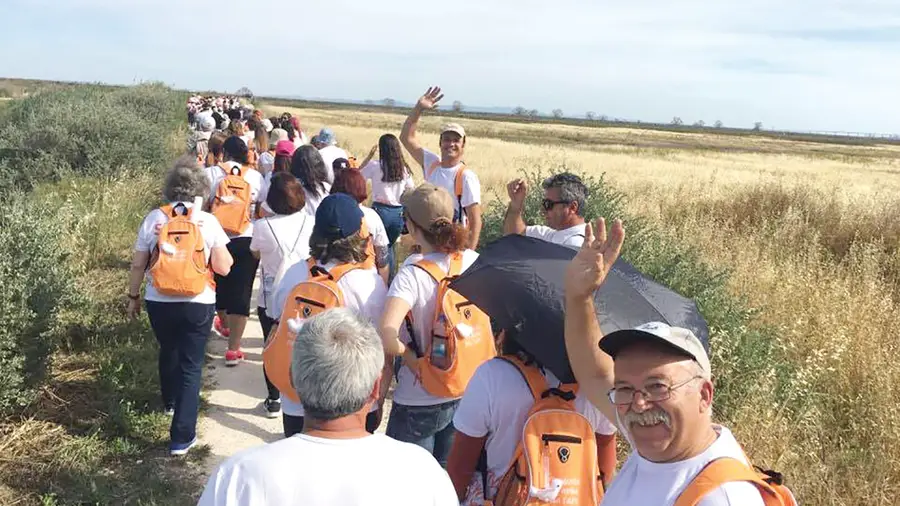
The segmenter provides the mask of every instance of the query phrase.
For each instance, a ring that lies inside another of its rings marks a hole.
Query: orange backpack
[[[772,471],[766,471],[759,468],[754,468],[736,459],[730,458],[720,458],[709,462],[681,494],[673,506],[696,506],[709,493],[726,483],[743,481],[748,482],[756,486],[766,506],[798,506],[792,492],[785,486],[782,474]]]
[[[290,370],[293,345],[297,335],[305,320],[329,309],[344,306],[344,299],[338,281],[350,271],[361,268],[360,264],[345,264],[337,266],[328,271],[317,265],[315,259],[308,259],[309,275],[308,279],[296,285],[285,302],[278,326],[273,331],[273,335],[266,344],[263,351],[263,359],[265,371],[270,381],[282,394],[296,402],[301,401],[292,384]]]
[[[437,283],[435,311],[431,338],[424,353],[419,350],[413,331],[411,317],[407,316],[406,323],[410,336],[410,345],[420,359],[417,374],[425,390],[434,396],[448,398],[461,397],[476,369],[483,363],[497,355],[489,317],[475,305],[457,292],[449,288],[449,284],[462,272],[462,253],[453,253],[449,259],[449,272],[445,274],[437,264],[426,260],[420,261],[413,265],[429,274]]]
[[[521,374],[530,388],[535,401],[527,416],[522,435],[508,470],[501,479],[495,497],[484,504],[499,506],[526,506],[552,504],[598,505],[603,496],[603,483],[599,467],[595,432],[589,421],[575,409],[575,396],[578,385],[561,385],[557,388],[549,388],[543,375],[538,368],[526,364],[514,356],[499,357],[512,364]]]
[[[454,184],[454,194],[457,200],[458,210],[454,212],[454,223],[462,223],[465,210],[461,202],[463,191],[463,177],[466,170],[468,170],[465,162],[460,162],[460,166],[456,174]],[[426,176],[426,180],[429,180],[433,174],[441,165],[440,160],[436,160],[430,167]]]
[[[182,206],[184,214],[179,213],[173,205],[167,205],[160,208],[169,220],[160,227],[157,246],[154,250],[150,263],[149,274],[155,288],[160,294],[172,296],[192,297],[201,294],[211,284],[212,276],[205,253],[206,246],[198,224],[192,220],[193,210]]]
[[[250,183],[243,177],[246,172],[252,168],[236,166],[227,171],[226,176],[218,185],[212,207],[212,213],[218,220],[225,231],[230,234],[241,234],[246,230],[250,223],[251,189]]]

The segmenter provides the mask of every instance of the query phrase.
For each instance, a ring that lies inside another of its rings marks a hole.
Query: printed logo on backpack
[[[292,385],[290,369],[294,341],[307,319],[332,308],[344,306],[344,299],[338,281],[350,271],[361,268],[360,264],[345,264],[337,266],[328,271],[318,266],[314,258],[308,260],[309,275],[308,279],[296,285],[285,302],[278,326],[272,330],[273,335],[266,344],[263,351],[263,360],[265,371],[270,381],[283,395],[296,402],[301,401]]]

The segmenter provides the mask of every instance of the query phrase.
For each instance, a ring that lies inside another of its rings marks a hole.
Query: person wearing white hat
[[[476,173],[467,167],[463,159],[466,142],[466,133],[463,127],[456,123],[444,124],[440,130],[440,156],[425,149],[417,137],[417,124],[423,112],[436,109],[443,95],[439,86],[428,89],[419,100],[402,127],[400,139],[405,148],[423,169],[426,181],[446,189],[455,199],[454,223],[461,223],[469,229],[470,234],[468,248],[473,250],[477,248],[482,227],[481,190],[480,181]]]
[[[688,504],[700,506],[759,506],[784,503],[763,502],[763,494],[774,496],[773,488],[748,478],[755,475],[739,443],[726,427],[712,423],[713,390],[707,343],[703,342],[689,330],[655,321],[602,336],[593,298],[618,257],[625,235],[621,222],[617,220],[607,235],[605,219],[599,218],[595,227],[586,226],[584,244],[567,269],[565,277],[566,296],[565,339],[569,360],[581,391],[609,419],[615,421],[633,451],[605,493],[601,506],[648,504],[663,506]],[[694,480],[716,461],[725,461],[743,472],[743,478]],[[689,503],[680,496],[691,491]]]

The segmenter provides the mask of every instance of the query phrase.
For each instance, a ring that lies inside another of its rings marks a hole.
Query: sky
[[[245,85],[256,94],[356,100],[392,98],[411,103],[431,85],[441,85],[448,106],[456,100],[473,107],[524,107],[548,113],[557,107],[569,116],[582,117],[587,110],[613,118],[669,123],[676,115],[686,123],[722,121],[727,126],[750,127],[759,120],[768,129],[888,133],[900,133],[900,0],[637,0],[630,2],[602,0],[462,0],[428,3],[418,0],[332,0],[317,2],[251,2],[241,0],[2,0],[4,28],[0,32],[0,76],[129,84],[144,81],[160,81],[180,89],[211,89],[233,92]]]

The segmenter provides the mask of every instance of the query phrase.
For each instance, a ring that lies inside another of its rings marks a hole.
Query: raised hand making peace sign
[[[614,221],[608,234],[605,219],[600,217],[593,228],[589,222],[585,229],[585,239],[581,249],[573,259],[566,270],[565,288],[567,297],[578,298],[591,298],[593,294],[603,283],[620,253],[625,234],[622,222],[618,219]]]

